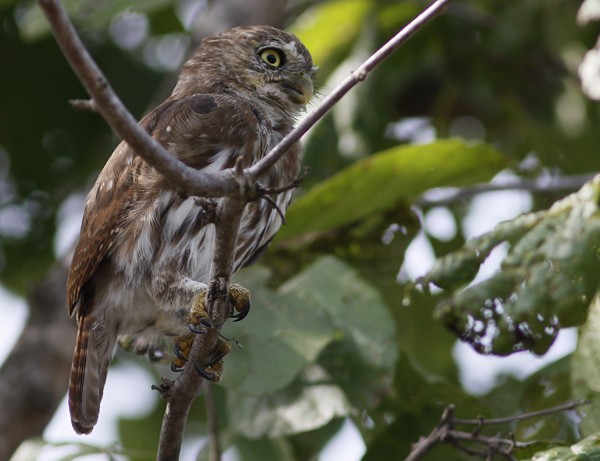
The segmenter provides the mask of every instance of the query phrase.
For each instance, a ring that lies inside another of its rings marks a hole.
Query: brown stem
[[[224,198],[219,203],[216,213],[215,231],[215,247],[211,269],[209,289],[207,295],[207,309],[211,324],[205,333],[197,336],[190,351],[189,360],[180,376],[174,381],[172,387],[162,395],[168,401],[161,429],[157,461],[164,461],[178,459],[188,413],[194,399],[198,393],[202,379],[191,363],[208,363],[212,360],[211,353],[216,349],[217,343],[220,339],[219,332],[229,313],[228,298],[228,289],[233,267],[233,263],[238,231],[242,214],[246,203],[246,199]]]
[[[442,198],[433,199],[427,198],[427,192],[414,202],[415,205],[428,208],[438,206],[447,206],[473,197],[477,195],[489,192],[512,190],[518,190],[536,193],[547,193],[571,191],[577,190],[597,175],[597,173],[565,176],[551,178],[519,179],[497,184],[493,183],[485,183],[468,186],[451,191]]]
[[[218,416],[215,402],[214,389],[212,383],[205,382],[204,384],[208,426],[209,440],[209,461],[221,461],[221,450],[219,437]]]

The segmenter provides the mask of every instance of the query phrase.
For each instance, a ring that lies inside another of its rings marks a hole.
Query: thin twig
[[[309,114],[262,159],[247,170],[251,177],[258,178],[276,163],[292,145],[296,142],[311,128],[351,89],[366,78],[371,71],[395,50],[435,17],[450,0],[437,0],[413,20],[339,84],[320,104],[314,111]]]
[[[417,461],[439,443],[447,443],[468,454],[485,459],[492,459],[494,453],[512,461],[516,459],[512,453],[515,448],[526,448],[527,443],[516,441],[512,433],[507,438],[499,435],[491,436],[481,435],[480,430],[485,425],[495,425],[509,423],[562,412],[572,410],[590,402],[586,400],[577,400],[545,409],[508,417],[487,419],[482,418],[474,419],[461,419],[454,416],[455,405],[449,405],[444,411],[437,425],[427,437],[423,437],[413,445],[412,450],[404,461]],[[457,424],[476,426],[472,432],[458,431],[453,427]],[[472,448],[478,445],[484,447],[481,449]],[[470,446],[461,443],[466,441]]]
[[[466,419],[454,418],[454,422],[455,424],[483,426],[484,425],[498,425],[530,419],[541,416],[547,416],[547,415],[576,409],[580,406],[585,405],[590,403],[590,400],[582,399],[570,402],[545,409],[525,413],[517,415],[499,418],[492,418]]]
[[[445,441],[447,432],[452,428],[452,422],[454,415],[455,406],[451,404],[445,409],[439,422],[430,434],[426,437],[421,437],[419,441],[413,445],[412,449],[405,461],[415,461],[419,459],[428,452],[436,445],[441,442]]]
[[[510,190],[519,190],[537,193],[547,193],[578,190],[587,182],[591,180],[596,174],[585,174],[548,178],[524,179],[514,180],[502,183],[487,183],[468,186],[454,190],[450,190],[444,197],[438,198],[429,198],[433,194],[429,191],[413,202],[417,206],[428,208],[439,206],[447,206],[483,193]]]

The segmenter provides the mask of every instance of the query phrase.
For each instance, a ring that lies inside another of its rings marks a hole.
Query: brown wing
[[[131,150],[126,143],[121,142],[109,159],[99,176],[92,190],[87,198],[79,239],[75,248],[69,272],[67,287],[67,304],[70,317],[74,314],[77,306],[82,297],[85,285],[89,280],[114,244],[115,231],[121,216],[127,205],[127,192],[133,183],[133,173],[131,165],[127,165],[127,157],[133,157]],[[164,111],[173,103],[169,102],[158,108],[143,119],[140,124],[151,134]]]
[[[255,112],[248,106],[231,97],[220,95],[196,95],[176,101],[167,101],[144,118],[140,124],[173,154],[192,167],[199,169],[218,164],[219,169],[233,166],[237,155],[255,150],[248,144],[256,142],[261,124]],[[160,174],[151,168],[140,158],[134,155],[128,145],[122,142],[116,149],[100,174],[87,200],[79,239],[74,252],[67,285],[67,299],[69,314],[84,314],[91,308],[83,299],[93,294],[86,294],[88,283],[116,242],[124,214],[136,198],[134,192],[141,176],[157,183],[166,181]],[[225,151],[227,158],[216,158]],[[248,158],[248,165],[253,160]]]

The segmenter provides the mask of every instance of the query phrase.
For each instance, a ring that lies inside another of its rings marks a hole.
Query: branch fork
[[[446,407],[438,423],[427,437],[422,437],[413,445],[410,453],[403,461],[415,461],[421,458],[435,446],[440,443],[446,443],[451,445],[467,454],[491,461],[496,454],[510,461],[518,460],[513,454],[515,448],[525,448],[528,444],[516,441],[512,431],[504,438],[500,433],[493,436],[481,435],[481,431],[485,426],[506,424],[567,411],[574,410],[580,406],[591,402],[584,400],[578,400],[545,409],[508,417],[484,419],[481,415],[476,419],[461,419],[455,417],[455,407],[452,403]],[[456,425],[474,426],[470,432],[457,430]]]

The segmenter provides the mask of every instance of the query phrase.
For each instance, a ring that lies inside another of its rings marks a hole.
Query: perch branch
[[[219,438],[219,431],[218,422],[219,420],[215,400],[214,389],[213,384],[205,381],[204,383],[207,417],[209,440],[209,461],[217,461],[221,459],[221,444]]]
[[[207,306],[211,327],[202,327],[205,333],[197,335],[189,355],[189,361],[180,375],[162,396],[168,401],[161,429],[157,460],[162,461],[178,459],[185,426],[190,407],[198,392],[203,379],[191,364],[195,363],[200,364],[209,363],[214,355],[214,351],[220,338],[219,334],[228,312],[228,289],[233,267],[233,262],[238,232],[241,216],[247,201],[236,198],[224,198],[218,205],[215,226],[215,249],[211,268],[210,283],[207,295]]]
[[[468,419],[454,418],[454,423],[461,425],[475,425],[479,426],[484,424],[489,425],[497,425],[509,423],[557,413],[567,411],[574,410],[580,406],[591,403],[589,400],[581,399],[571,402],[570,402],[545,409],[524,413],[520,415],[511,416],[500,418],[489,418],[485,419],[481,417],[477,419]]]

